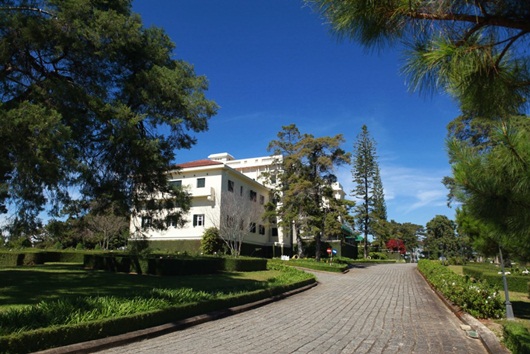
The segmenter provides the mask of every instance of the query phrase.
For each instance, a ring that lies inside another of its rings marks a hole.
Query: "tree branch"
[[[47,15],[56,19],[57,18],[57,14],[38,8],[24,6],[16,7],[12,6],[9,6],[5,7],[0,7],[0,11],[26,11],[37,12],[42,14]]]
[[[527,31],[521,31],[521,32],[509,39],[509,43],[505,46],[503,50],[500,54],[499,57],[496,62],[496,65],[497,67],[504,56],[507,52],[510,47],[521,37],[528,33]]]
[[[472,15],[454,13],[438,14],[412,11],[407,15],[414,19],[424,20],[445,21],[459,21],[473,23],[484,26],[498,26],[530,32],[530,22],[521,20],[510,20],[504,17],[492,16],[484,17]]]

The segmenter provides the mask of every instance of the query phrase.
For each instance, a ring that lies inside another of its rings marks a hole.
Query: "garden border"
[[[510,351],[502,345],[498,337],[488,328],[475,318],[464,311],[460,307],[455,305],[450,301],[444,297],[444,295],[433,286],[424,275],[423,273],[416,269],[419,274],[425,281],[446,307],[455,314],[456,317],[463,323],[472,327],[477,333],[486,350],[491,354],[510,354]]]
[[[174,322],[145,329],[110,337],[58,347],[36,352],[33,354],[61,354],[88,353],[119,346],[147,339],[156,337],[203,323],[219,319],[250,310],[263,306],[310,289],[318,285],[318,280],[312,283],[289,291],[284,293],[250,303],[231,307],[227,309],[215,311]]]

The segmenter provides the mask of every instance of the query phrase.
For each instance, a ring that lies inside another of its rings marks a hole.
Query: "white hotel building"
[[[223,193],[233,193],[234,197],[241,198],[240,202],[251,207],[259,206],[262,215],[270,196],[270,189],[261,173],[275,171],[283,156],[270,156],[241,159],[236,159],[228,153],[210,154],[207,159],[178,164],[178,169],[168,172],[168,181],[186,189],[192,197],[190,210],[186,217],[187,223],[182,227],[169,226],[167,230],[160,231],[151,229],[142,229],[143,219],[139,216],[131,219],[131,234],[136,236],[140,232],[155,244],[166,241],[187,241],[194,244],[197,249],[205,229],[216,226],[216,220],[223,220],[227,217],[226,210],[222,205]],[[267,256],[289,253],[294,243],[287,232],[283,231],[278,225],[269,223],[260,217],[255,222],[255,227],[251,227],[244,241],[243,253],[248,254],[257,249],[256,255]],[[334,186],[336,199],[343,199],[345,194],[338,183]]]

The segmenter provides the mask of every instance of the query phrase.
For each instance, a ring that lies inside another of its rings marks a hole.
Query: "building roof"
[[[203,160],[199,160],[178,164],[175,167],[184,168],[203,167],[204,166],[223,165],[223,162],[213,161],[209,159],[201,159]]]

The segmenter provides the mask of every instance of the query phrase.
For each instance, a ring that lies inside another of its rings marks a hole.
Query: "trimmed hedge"
[[[224,258],[224,271],[242,271],[246,272],[267,270],[267,259],[261,258],[230,258],[226,257],[228,258]]]
[[[105,254],[100,255],[94,254],[84,256],[84,267],[89,269],[102,270],[113,272],[122,272],[126,273],[135,272],[139,274],[147,274],[163,276],[210,274],[216,273],[222,271],[255,271],[266,270],[267,266],[267,260],[255,258],[205,257],[173,256],[164,255],[160,256],[153,255],[146,259],[141,258],[137,256]]]
[[[516,322],[506,322],[503,326],[503,335],[505,344],[507,348],[511,350],[513,354],[525,354],[530,353],[530,334],[527,328],[523,324]]]
[[[52,262],[77,263],[82,263],[83,261],[84,252],[66,251],[26,251],[22,250],[20,251],[0,251],[0,267],[8,267],[25,266],[41,264]]]
[[[223,262],[222,258],[206,257],[180,258],[165,258],[162,257],[158,258],[152,258],[148,259],[148,274],[163,276],[186,275],[209,274],[218,272],[222,270]]]
[[[146,242],[149,248],[154,250],[158,250],[164,252],[176,252],[194,254],[200,254],[201,250],[200,249],[201,240],[154,240],[141,241],[129,240],[129,246],[133,247],[133,243],[138,242]]]
[[[503,285],[502,275],[490,270],[482,270],[475,266],[463,266],[463,272],[464,274],[473,278],[478,279],[484,280],[493,286],[498,287],[502,289]],[[520,292],[525,293],[529,291],[530,276],[510,274],[506,276],[509,291]]]
[[[31,352],[112,336],[156,326],[180,320],[201,314],[207,313],[257,301],[314,283],[317,280],[313,277],[308,279],[287,285],[274,287],[269,289],[259,290],[247,293],[233,295],[227,298],[173,307],[167,309],[110,319],[89,322],[81,324],[59,326],[22,332],[5,336],[0,336],[0,353],[24,353]]]

